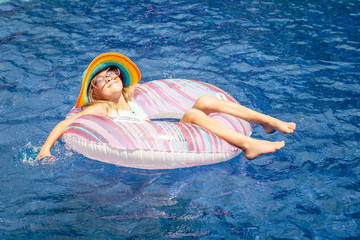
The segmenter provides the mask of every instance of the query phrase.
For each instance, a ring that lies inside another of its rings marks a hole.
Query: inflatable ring
[[[142,108],[152,121],[143,121],[139,122],[132,119],[119,120],[104,116],[96,115],[88,115],[82,116],[73,121],[69,127],[64,131],[63,139],[67,146],[89,158],[103,162],[128,167],[144,169],[173,169],[212,164],[226,161],[240,154],[241,150],[206,130],[194,124],[185,124],[168,120],[170,119],[180,119],[187,110],[191,108],[197,99],[201,96],[212,96],[238,103],[235,99],[224,91],[210,84],[192,80],[169,79],[148,82],[140,85],[134,92],[134,99]],[[214,113],[209,115],[244,135],[250,136],[252,132],[252,126],[248,122],[223,113]],[[83,110],[83,108],[73,108],[69,113],[68,117]]]

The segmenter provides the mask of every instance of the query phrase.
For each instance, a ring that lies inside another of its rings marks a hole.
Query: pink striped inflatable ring
[[[185,111],[191,108],[197,99],[201,96],[212,96],[236,102],[234,98],[224,91],[210,84],[192,80],[170,79],[148,82],[140,85],[134,92],[134,99],[144,110],[152,121],[137,122],[131,119],[119,120],[104,116],[96,115],[87,115],[77,118],[64,132],[63,139],[68,146],[75,151],[80,153],[89,158],[112,164],[128,167],[144,169],[172,169],[211,164],[226,161],[238,155],[242,151],[197,125],[167,121],[163,118],[181,118]],[[251,124],[243,120],[221,113],[215,113],[210,116],[245,135],[250,136],[252,131]],[[82,110],[82,108],[73,108],[68,117]],[[161,117],[162,121],[155,121]]]

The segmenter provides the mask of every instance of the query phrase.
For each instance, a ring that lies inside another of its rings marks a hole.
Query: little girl
[[[141,108],[133,101],[132,94],[137,85],[141,77],[140,72],[134,63],[126,57],[117,53],[105,53],[94,59],[84,73],[82,81],[82,88],[76,106],[77,107],[88,106],[82,111],[64,120],[57,124],[48,137],[41,149],[37,159],[50,156],[50,149],[54,144],[62,135],[65,129],[70,125],[72,121],[81,116],[88,114],[93,114],[109,116],[115,118],[121,116],[129,116],[137,118],[140,120],[149,120]],[[272,133],[277,130],[283,133],[289,134],[293,133],[296,128],[296,124],[291,122],[284,122],[275,118],[257,112],[238,104],[228,101],[219,99],[212,97],[202,96],[196,102],[193,107],[186,112],[179,123],[190,123],[195,124],[222,138],[228,142],[242,149],[247,159],[251,160],[263,154],[275,152],[284,147],[285,145],[284,141],[278,142],[273,142],[262,140],[258,140],[239,133],[216,120],[208,116],[210,113],[217,112],[225,113],[245,120],[249,122],[261,125],[267,133]]]

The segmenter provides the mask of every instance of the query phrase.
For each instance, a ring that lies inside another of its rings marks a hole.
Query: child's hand
[[[135,84],[129,87],[131,92],[134,92],[135,90],[140,84]]]
[[[49,150],[44,149],[42,148],[35,160],[40,160],[47,157],[51,157],[52,156]]]

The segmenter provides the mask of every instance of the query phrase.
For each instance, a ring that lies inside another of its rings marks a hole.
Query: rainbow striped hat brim
[[[121,78],[124,86],[130,86],[139,82],[141,78],[141,74],[137,66],[127,57],[123,55],[118,53],[114,53],[110,52],[111,53],[105,53],[98,56],[90,63],[88,67],[84,72],[82,78],[82,84],[80,93],[75,107],[80,107],[84,106],[88,104],[88,98],[87,93],[90,83],[90,82],[94,75],[98,73],[98,72],[111,66],[116,66],[120,70],[121,74]]]

